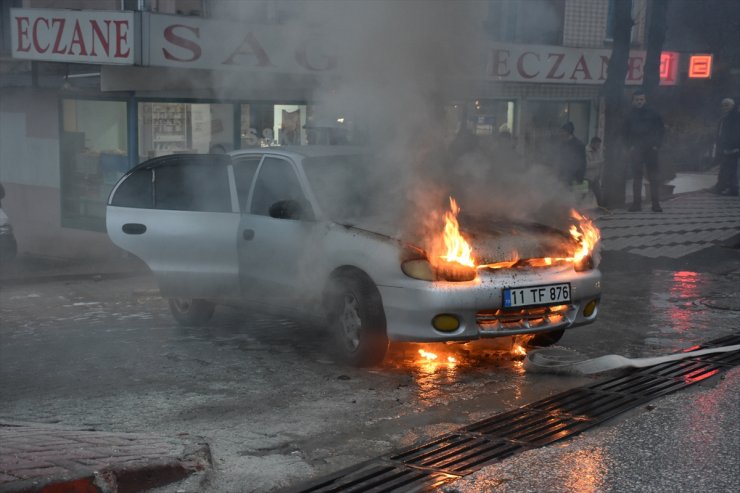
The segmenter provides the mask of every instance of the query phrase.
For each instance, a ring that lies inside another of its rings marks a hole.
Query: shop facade
[[[1,177],[9,196],[2,204],[14,222],[21,251],[41,255],[106,258],[121,255],[105,236],[105,203],[111,189],[121,175],[145,159],[173,153],[221,153],[255,146],[339,143],[352,131],[348,125],[339,137],[317,123],[319,113],[312,99],[317,87],[341,78],[340,62],[324,47],[319,33],[307,31],[303,37],[287,36],[275,25],[236,30],[228,20],[141,12],[13,9],[10,16],[11,52],[18,64],[32,62],[37,69],[49,66],[55,77],[30,76],[28,82],[1,88],[0,127],[3,141],[15,144],[0,146]],[[599,94],[610,50],[582,40],[583,47],[492,42],[473,88],[468,87],[445,103],[450,140],[463,124],[482,139],[509,135],[518,153],[529,161],[546,160],[553,137],[564,121],[572,121],[582,141],[602,132]],[[635,51],[627,83],[640,84],[644,53]],[[574,0],[565,3],[567,8],[586,8],[584,3]],[[66,31],[54,30],[63,18]],[[581,28],[574,24],[566,29],[566,33]],[[340,127],[346,123],[334,120],[332,124]],[[606,8],[607,1],[594,2]]]
[[[34,65],[1,87],[0,130],[3,144],[0,148],[0,178],[8,191],[3,206],[12,219],[21,252],[47,256],[107,259],[122,255],[107,239],[105,233],[105,203],[112,187],[127,170],[150,158],[173,153],[225,153],[234,149],[274,145],[304,145],[329,142],[326,134],[310,126],[312,106],[308,101],[321,67],[310,65],[321,61],[304,47],[303,58],[295,62],[296,67],[249,73],[264,61],[261,57],[270,57],[271,66],[287,57],[269,41],[275,34],[266,29],[246,37],[230,39],[231,46],[204,42],[197,48],[208,62],[203,64],[182,54],[193,46],[179,34],[190,32],[224,32],[225,22],[200,18],[137,12],[11,9],[9,18],[11,53],[16,60],[4,59],[4,72],[13,71],[13,66]],[[216,59],[215,48],[240,63],[224,74],[209,64]],[[164,55],[152,65],[153,52]],[[260,44],[259,56],[249,55]],[[249,84],[239,82],[248,77]]]

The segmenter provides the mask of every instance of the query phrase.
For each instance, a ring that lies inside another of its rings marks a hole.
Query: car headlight
[[[415,279],[429,281],[434,281],[435,277],[434,270],[430,262],[426,259],[414,259],[405,261],[401,264],[401,268],[405,275]]]
[[[413,259],[405,261],[401,264],[402,271],[408,276],[415,279],[429,281],[464,282],[476,279],[476,272],[474,268],[452,263],[445,264],[435,269],[427,259]]]
[[[580,272],[591,270],[593,269],[595,265],[593,257],[590,255],[586,255],[579,261],[574,263],[574,267],[575,271]]]

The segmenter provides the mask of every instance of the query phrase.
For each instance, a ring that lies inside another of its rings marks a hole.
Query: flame
[[[425,359],[429,361],[433,361],[437,359],[439,357],[434,353],[430,352],[423,349],[419,349],[418,351],[421,356]]]
[[[456,271],[464,272],[464,268],[477,269],[508,269],[516,266],[545,267],[551,266],[557,263],[569,263],[578,264],[594,251],[600,239],[600,231],[589,218],[571,208],[570,217],[576,222],[569,227],[570,236],[575,242],[576,246],[571,256],[563,257],[521,258],[518,252],[514,251],[511,255],[511,260],[488,264],[476,264],[473,253],[473,248],[461,234],[457,217],[461,209],[453,197],[449,197],[450,209],[444,213],[444,228],[441,237],[437,237],[429,257],[436,271],[447,273],[446,277],[453,277]]]
[[[460,209],[454,198],[450,197],[450,211],[445,212],[444,241],[446,249],[446,254],[441,257],[448,262],[455,262],[468,267],[475,267],[475,263],[472,256],[472,248],[470,245],[460,233],[457,217]]]
[[[418,352],[421,357],[421,363],[436,363],[439,358],[438,354],[419,348]],[[459,362],[457,358],[448,354],[446,357],[446,363],[450,365],[454,365]]]
[[[580,214],[576,210],[571,210],[571,217],[577,221],[577,225],[570,226],[570,233],[573,238],[580,246],[573,255],[573,261],[578,263],[591,253],[596,246],[600,238],[600,232],[590,219]]]
[[[516,344],[512,347],[511,353],[515,356],[526,356],[527,352],[523,345],[517,344]]]

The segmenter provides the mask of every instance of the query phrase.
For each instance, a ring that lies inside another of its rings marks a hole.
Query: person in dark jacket
[[[569,186],[583,182],[586,171],[586,164],[585,144],[574,135],[574,126],[572,122],[566,122],[561,128],[561,136],[562,140],[558,146],[557,153],[556,172],[558,177],[565,185]]]
[[[738,196],[738,184],[737,167],[740,154],[740,113],[734,99],[726,98],[721,103],[722,117],[718,123],[717,137],[714,152],[714,157],[719,163],[719,172],[716,185],[710,189],[714,193]]]
[[[650,186],[650,192],[653,212],[662,212],[659,200],[660,183],[659,178],[658,153],[663,141],[664,129],[663,120],[657,112],[647,106],[647,99],[644,91],[638,90],[632,94],[632,108],[624,123],[623,130],[623,139],[629,150],[633,179],[633,202],[629,209],[631,211],[641,211],[643,175],[646,170]]]

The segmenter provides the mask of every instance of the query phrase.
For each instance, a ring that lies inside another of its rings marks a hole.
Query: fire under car
[[[113,243],[143,260],[152,271],[176,321],[186,326],[208,323],[216,306],[261,302],[301,308],[327,323],[336,337],[338,353],[353,365],[366,366],[382,362],[390,342],[462,342],[486,338],[523,336],[531,347],[557,343],[565,330],[594,322],[599,310],[602,277],[591,256],[599,234],[589,221],[574,211],[571,232],[531,223],[517,223],[477,218],[458,222],[458,204],[451,197],[436,244],[408,240],[363,218],[363,199],[372,185],[364,174],[373,168],[372,159],[353,148],[338,146],[305,146],[242,150],[220,155],[168,155],[145,161],[125,174],[111,192],[107,207],[107,231]]]

